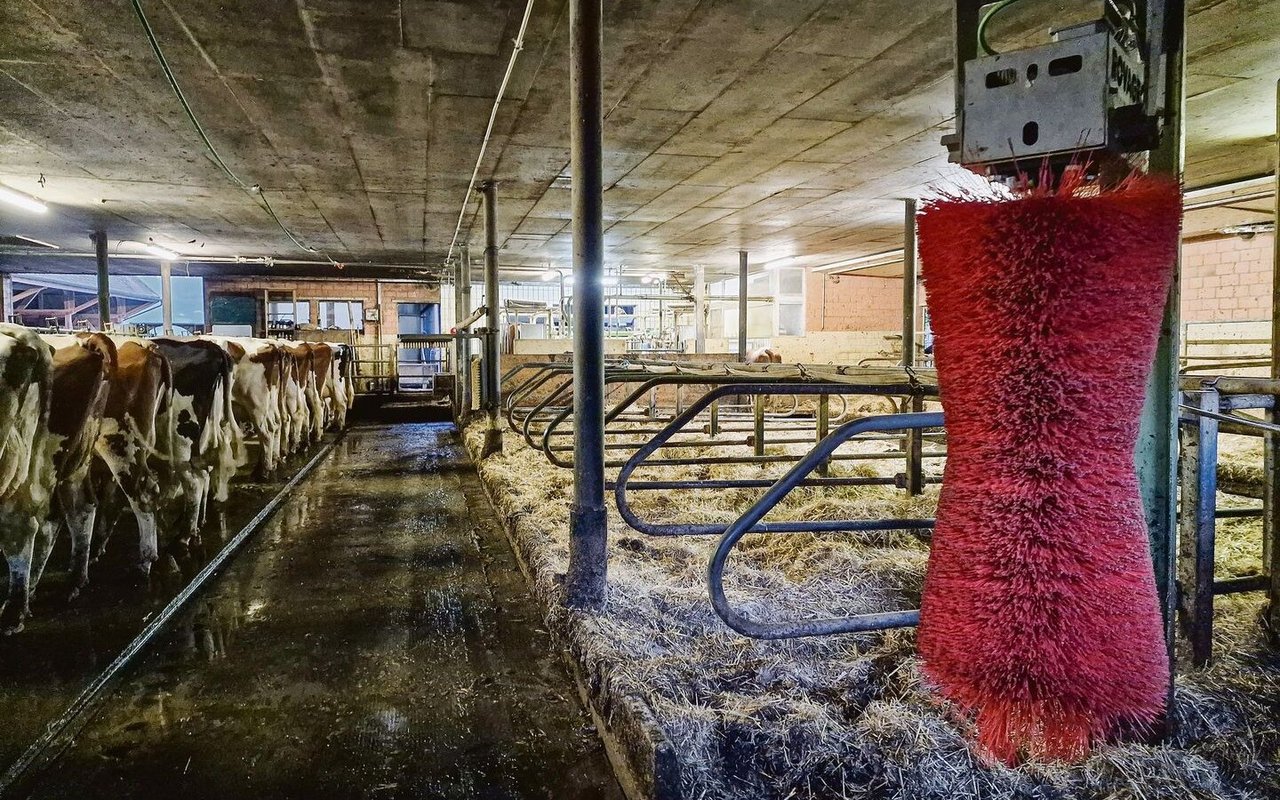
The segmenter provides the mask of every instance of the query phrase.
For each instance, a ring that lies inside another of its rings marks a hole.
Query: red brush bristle
[[[934,330],[939,381],[947,415],[949,452],[921,613],[919,645],[927,673],[947,698],[976,717],[979,744],[993,757],[1010,764],[1022,757],[1079,759],[1092,742],[1156,723],[1163,714],[1168,668],[1144,520],[1133,463],[1138,421],[1178,242],[1180,194],[1172,183],[1133,176],[1114,189],[1084,196],[1078,178],[1066,177],[1056,187],[1046,183],[1014,200],[951,198],[929,204],[919,220],[919,244]]]

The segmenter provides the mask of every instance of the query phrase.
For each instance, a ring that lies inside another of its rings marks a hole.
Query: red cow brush
[[[954,197],[931,202],[919,218],[919,246],[934,332],[939,384],[946,411],[949,451],[923,599],[918,640],[927,675],[946,698],[976,721],[978,743],[990,756],[1011,764],[1023,757],[1076,759],[1094,742],[1149,728],[1163,717],[1169,669],[1134,462],[1139,419],[1178,244],[1181,193],[1173,183],[1135,175],[1109,190],[1084,192],[1073,182],[1025,193],[1013,200]]]

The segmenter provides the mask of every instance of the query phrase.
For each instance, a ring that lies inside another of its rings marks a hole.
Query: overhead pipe
[[[565,584],[565,604],[571,607],[596,610],[604,606],[607,580],[607,519],[605,503],[604,452],[605,385],[603,211],[602,0],[569,0],[571,173],[574,298],[574,372],[573,395],[575,471],[570,536],[570,559]]]
[[[482,138],[474,169],[471,175],[445,261],[451,261],[456,247],[466,213],[487,149],[492,137],[500,104],[504,98],[506,90],[523,47],[525,36],[535,0],[528,0],[521,21],[507,66],[495,97],[485,132]]]

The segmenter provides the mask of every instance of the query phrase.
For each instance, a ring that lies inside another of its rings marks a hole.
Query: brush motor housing
[[[1013,177],[1021,173],[1036,173],[1044,159],[1058,167],[1100,151],[1121,154],[1151,149],[1159,142],[1159,121],[1145,112],[1146,73],[1136,41],[1129,42],[1104,19],[1053,31],[1051,42],[1041,46],[972,59],[964,63],[962,124],[958,136],[944,137],[952,161],[993,177]]]

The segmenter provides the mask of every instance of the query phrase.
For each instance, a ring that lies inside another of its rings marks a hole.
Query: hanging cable
[[[519,55],[523,48],[524,38],[535,0],[528,0],[514,45],[513,50],[494,102],[476,162],[465,194],[448,252],[446,263],[451,263],[458,238],[483,160],[494,129],[499,108]]]
[[[978,24],[976,33],[978,45],[983,55],[997,55],[988,42],[986,30],[987,26],[995,16],[1019,0],[1000,0],[983,15]]]
[[[281,220],[267,198],[260,185],[247,183],[232,171],[219,154],[199,121],[178,82],[162,50],[152,27],[139,0],[131,0],[132,6],[155,56],[168,83],[200,139],[207,149],[214,164],[238,187],[250,195],[270,217],[294,245],[307,252],[321,256],[336,266],[337,262],[325,253],[303,243]]]

